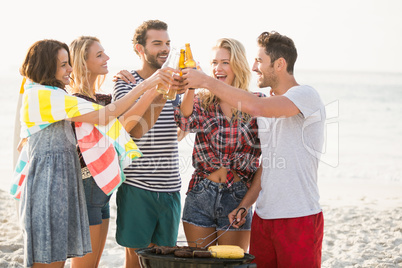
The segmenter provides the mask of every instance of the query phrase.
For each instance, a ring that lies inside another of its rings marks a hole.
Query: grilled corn
[[[211,253],[213,258],[223,258],[234,259],[243,258],[244,256],[244,250],[238,246],[228,245],[219,245],[217,246],[212,246],[208,247],[208,249]]]

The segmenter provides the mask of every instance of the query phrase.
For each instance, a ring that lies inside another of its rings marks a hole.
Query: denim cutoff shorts
[[[228,217],[229,213],[236,209],[248,190],[247,186],[242,181],[236,182],[228,189],[225,183],[216,183],[206,179],[204,179],[193,188],[187,195],[184,206],[182,220],[185,222],[201,227],[212,227],[218,230],[225,230],[230,225]],[[231,230],[251,230],[252,209],[250,208],[246,217],[246,223],[241,228],[237,229],[231,227]]]
[[[93,177],[88,177],[90,178],[83,179],[83,182],[85,193],[87,208],[89,223],[89,225],[98,225],[102,223],[102,220],[110,218],[110,209],[109,202],[111,195],[106,195],[99,187],[94,180]]]

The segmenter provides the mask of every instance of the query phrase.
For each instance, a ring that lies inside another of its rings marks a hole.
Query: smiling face
[[[105,55],[104,49],[100,43],[98,42],[93,42],[88,51],[86,62],[87,67],[90,74],[95,76],[100,75],[104,75],[108,73],[108,69],[107,62],[110,58],[106,53]]]
[[[212,56],[211,65],[213,74],[215,78],[229,85],[232,85],[233,81],[234,81],[235,75],[230,64],[230,53],[228,49],[224,48],[217,48],[212,50]]]
[[[278,78],[276,74],[274,69],[274,65],[271,61],[271,58],[265,53],[265,49],[262,47],[258,47],[257,53],[257,57],[255,59],[252,70],[257,74],[258,78],[257,83],[258,87],[262,88],[267,87],[275,88],[278,83]]]
[[[146,44],[143,48],[143,53],[139,52],[143,55],[145,61],[153,68],[160,69],[163,64],[167,59],[170,49],[170,40],[167,31],[163,30],[156,30],[152,29],[147,31],[147,35]]]
[[[65,49],[61,49],[58,51],[57,70],[55,76],[55,78],[59,81],[61,81],[64,85],[68,85],[70,82],[70,75],[72,71],[72,68],[69,63],[69,57],[68,53]]]

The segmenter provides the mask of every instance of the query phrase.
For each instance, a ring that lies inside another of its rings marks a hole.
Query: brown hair
[[[286,36],[278,33],[274,31],[270,32],[264,32],[258,37],[257,42],[258,40],[258,45],[265,48],[265,52],[271,59],[272,65],[274,61],[280,58],[284,58],[287,63],[287,72],[292,75],[294,70],[294,65],[296,61],[297,57],[297,51],[293,40]]]
[[[167,31],[168,27],[166,23],[159,20],[147,20],[149,21],[144,21],[135,31],[135,33],[132,42],[133,42],[134,50],[137,54],[138,56],[139,54],[135,47],[136,44],[140,44],[144,46],[146,45],[147,31],[152,29],[157,30],[163,30]]]
[[[35,42],[28,50],[27,54],[23,63],[20,69],[20,74],[26,77],[32,81],[40,84],[45,85],[57,87],[64,89],[65,85],[61,81],[57,80],[55,76],[57,71],[58,61],[58,53],[60,49],[65,49],[68,53],[69,63],[70,65],[70,54],[68,46],[66,44],[56,40],[45,39]]]

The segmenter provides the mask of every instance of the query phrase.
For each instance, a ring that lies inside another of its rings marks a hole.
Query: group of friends
[[[73,41],[69,46],[56,40],[41,40],[31,45],[19,72],[27,79],[26,86],[51,86],[51,94],[57,91],[83,107],[79,112],[69,113],[63,118],[46,121],[45,127],[30,128],[33,119],[21,111],[21,123],[29,133],[22,136],[21,145],[27,152],[29,163],[25,184],[21,191],[19,213],[24,235],[24,266],[29,267],[63,267],[67,258],[71,258],[71,267],[98,267],[108,234],[110,212],[109,201],[112,194],[116,194],[117,212],[116,242],[125,248],[125,267],[140,267],[136,249],[154,246],[176,246],[180,221],[182,221],[188,245],[201,247],[212,244],[225,245],[237,245],[254,256],[257,267],[320,267],[323,232],[323,216],[319,201],[317,171],[324,140],[325,107],[316,90],[310,86],[297,84],[293,72],[298,53],[292,39],[276,32],[263,32],[257,39],[257,54],[251,70],[248,63],[244,46],[237,40],[230,38],[220,38],[212,49],[211,73],[207,74],[199,69],[183,69],[180,77],[175,69],[161,68],[171,50],[167,23],[157,20],[150,20],[142,23],[135,31],[133,39],[134,50],[141,60],[140,68],[131,72],[123,70],[116,75],[112,94],[100,94],[99,90],[108,72],[107,63],[109,59],[98,37],[82,36]],[[77,145],[79,124],[106,125],[117,119],[142,154],[124,168],[124,179],[115,192],[106,193],[94,176],[86,148]],[[192,161],[194,169],[185,198],[184,208],[181,207],[178,142],[188,133],[195,133]],[[178,100],[167,100],[155,89],[159,83],[178,91]],[[268,95],[250,91],[251,71],[256,71],[258,88],[271,87]],[[48,94],[39,94],[38,98],[26,97],[24,106],[35,107]],[[83,109],[97,104],[96,109]]]

